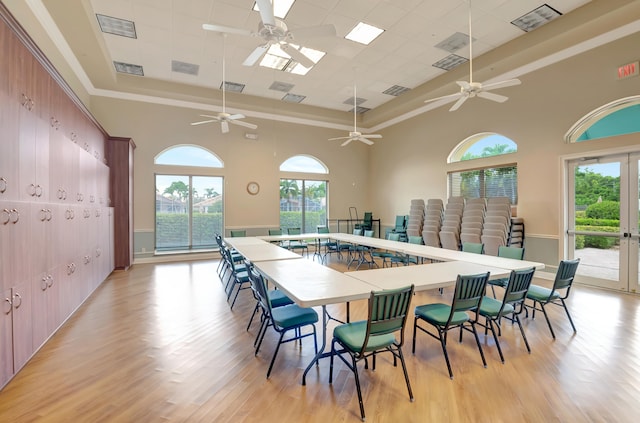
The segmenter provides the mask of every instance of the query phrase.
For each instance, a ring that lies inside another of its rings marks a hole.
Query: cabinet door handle
[[[4,177],[0,177],[0,193],[4,193],[6,191],[7,185],[7,181]]]
[[[47,277],[47,285],[49,288],[52,287],[54,280],[52,276],[52,275],[49,274]]]
[[[13,297],[13,306],[16,310],[17,309],[21,306],[22,300],[22,299],[19,293],[16,292]],[[19,301],[16,305],[16,297]]]
[[[41,209],[40,212],[39,220],[43,222],[47,220],[46,217],[46,209]]]
[[[2,210],[2,224],[5,225],[10,222],[11,218],[11,212],[10,210],[5,208],[5,209]]]
[[[47,279],[44,275],[41,280],[41,290],[45,292],[48,286]]]
[[[36,195],[36,188],[34,184],[29,184],[27,188],[27,194],[32,197]]]
[[[20,215],[17,209],[13,209],[10,211],[11,223],[15,224],[19,221]]]
[[[37,197],[41,197],[43,193],[43,189],[40,185],[36,185],[35,190],[35,196]]]
[[[5,297],[5,301],[4,303],[5,305],[4,314],[8,315],[11,312],[13,305],[11,298]],[[5,306],[8,304],[8,307]]]

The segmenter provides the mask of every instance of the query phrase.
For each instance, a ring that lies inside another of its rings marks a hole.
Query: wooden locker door
[[[34,350],[38,349],[48,337],[50,333],[49,331],[50,307],[48,306],[49,298],[49,294],[48,290],[50,283],[53,287],[53,275],[47,272],[43,272],[32,279],[31,293],[32,291],[32,314],[31,318],[32,330],[32,341]]]
[[[12,313],[14,357],[14,371],[16,372],[21,369],[33,353],[32,330],[31,319],[32,315],[31,304],[32,299],[30,282],[26,281],[13,287],[13,294],[12,299],[13,305],[13,309]]]
[[[16,280],[28,280],[30,269],[30,255],[29,234],[30,206],[28,203],[20,202],[0,202],[0,257],[2,264],[0,267],[0,284],[3,289],[7,289],[12,287]]]
[[[0,311],[0,389],[4,386],[14,374],[13,361],[13,344],[12,303],[12,289],[5,289],[2,292]]]

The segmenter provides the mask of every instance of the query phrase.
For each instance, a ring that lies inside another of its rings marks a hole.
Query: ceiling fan
[[[212,24],[203,24],[202,27],[206,30],[231,34],[259,37],[263,39],[264,43],[256,48],[244,61],[243,65],[248,66],[252,66],[260,60],[266,53],[272,45],[277,45],[294,60],[307,68],[311,68],[315,63],[308,57],[298,49],[298,45],[293,44],[294,41],[318,37],[328,37],[337,35],[335,28],[332,24],[302,28],[290,31],[284,21],[274,16],[272,4],[270,0],[255,0],[259,9],[261,21],[257,32],[236,28]]]
[[[223,34],[223,48],[222,71],[222,111],[216,115],[211,115],[201,114],[200,116],[209,119],[191,123],[192,126],[216,122],[220,122],[222,133],[225,134],[229,132],[229,123],[236,125],[243,126],[252,129],[257,129],[257,125],[239,120],[246,117],[242,114],[231,114],[226,112],[226,84],[227,84],[225,72],[226,62],[225,64],[226,48],[226,34]]]
[[[381,134],[371,134],[365,135],[358,131],[357,130],[357,93],[355,83],[354,85],[354,106],[353,110],[354,114],[354,131],[349,132],[349,136],[343,137],[330,138],[329,141],[340,140],[345,140],[340,146],[345,146],[354,141],[359,141],[364,143],[368,145],[372,145],[375,143],[369,139],[378,139],[382,138]]]
[[[441,100],[447,100],[444,104],[451,101],[457,100],[448,111],[454,111],[461,107],[464,102],[469,98],[478,97],[497,102],[502,103],[509,99],[508,97],[501,95],[489,92],[493,90],[518,85],[522,82],[518,79],[511,79],[488,84],[473,81],[473,54],[472,45],[473,41],[471,23],[471,0],[469,0],[469,63],[470,71],[469,82],[465,81],[455,81],[460,87],[460,91],[457,93],[431,99],[426,100],[425,103]]]

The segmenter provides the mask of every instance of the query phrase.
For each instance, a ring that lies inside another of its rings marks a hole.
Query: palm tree
[[[290,211],[291,209],[291,201],[294,196],[296,197],[301,193],[296,180],[281,180],[280,185],[280,199],[287,198],[287,210]]]

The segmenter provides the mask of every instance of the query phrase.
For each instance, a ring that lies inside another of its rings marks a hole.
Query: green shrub
[[[583,235],[576,235],[575,240],[575,249],[577,250],[585,248],[585,236]]]
[[[616,201],[603,201],[601,202],[595,203],[588,206],[585,212],[586,217],[590,218],[599,219],[610,219],[619,220],[620,203]]]

